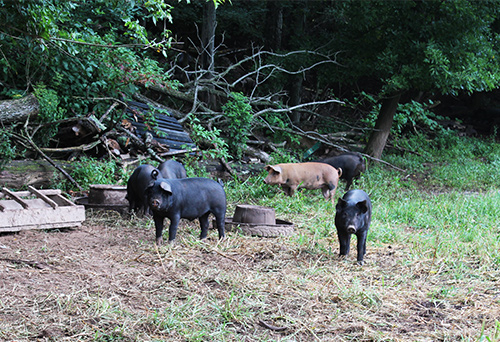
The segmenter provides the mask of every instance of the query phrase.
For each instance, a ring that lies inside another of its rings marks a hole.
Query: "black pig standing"
[[[342,168],[342,174],[339,179],[344,179],[346,182],[346,192],[352,184],[353,180],[359,178],[360,174],[365,171],[365,162],[362,156],[356,153],[346,153],[338,156],[326,158],[318,162],[326,163],[336,168]]]
[[[156,229],[156,244],[161,245],[165,217],[170,218],[169,235],[169,242],[173,242],[175,238],[179,222],[181,218],[192,220],[199,218],[201,229],[200,239],[206,238],[209,226],[209,217],[210,213],[214,214],[220,240],[225,236],[225,228],[226,196],[223,187],[216,181],[206,178],[184,178],[182,179],[158,179],[147,190],[148,203],[153,212],[153,217]]]
[[[148,164],[144,164],[137,167],[130,177],[127,183],[127,193],[126,198],[129,202],[129,213],[133,210],[141,214],[150,214],[149,206],[148,206],[146,194],[146,190],[157,178],[159,174],[159,170]]]
[[[160,172],[162,176],[162,178],[169,179],[175,179],[186,178],[187,176],[185,168],[182,163],[181,163],[171,159],[161,163],[158,167],[158,169]]]
[[[340,245],[340,256],[347,256],[350,250],[350,245],[351,235],[354,234],[357,236],[357,260],[358,264],[362,265],[364,256],[366,251],[366,240],[371,220],[372,205],[368,194],[362,190],[350,190],[341,198],[339,198],[336,208],[335,225],[336,225],[338,237]]]

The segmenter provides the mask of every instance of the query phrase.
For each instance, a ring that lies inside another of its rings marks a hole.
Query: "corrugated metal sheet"
[[[129,101],[127,112],[128,119],[136,129],[136,135],[142,139],[144,134],[149,131],[155,140],[168,146],[171,151],[182,150],[186,148],[191,148],[196,149],[196,146],[187,132],[185,132],[182,126],[174,117],[157,112],[154,113],[157,123],[156,129],[164,134],[164,136],[160,136],[155,132],[147,129],[141,116],[147,116],[148,112],[155,109],[143,103],[134,101]],[[137,115],[134,113],[139,113],[142,115]]]

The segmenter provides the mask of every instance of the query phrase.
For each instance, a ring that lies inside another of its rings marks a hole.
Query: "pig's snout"
[[[157,199],[152,199],[150,202],[150,206],[155,209],[158,209],[160,206],[160,201]]]
[[[357,230],[355,226],[353,225],[349,225],[347,228],[347,232],[351,234],[357,233],[356,232]]]

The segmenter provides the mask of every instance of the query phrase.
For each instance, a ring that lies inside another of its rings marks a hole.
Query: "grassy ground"
[[[295,223],[295,234],[289,237],[271,238],[251,237],[230,231],[226,240],[218,241],[213,230],[206,242],[200,242],[198,222],[182,222],[175,245],[155,249],[152,222],[140,219],[124,220],[115,216],[91,213],[83,231],[68,233],[64,247],[58,247],[65,236],[57,236],[58,242],[51,242],[54,233],[32,232],[25,237],[0,237],[3,252],[44,261],[49,267],[39,271],[25,266],[0,264],[3,271],[0,302],[0,338],[8,341],[43,340],[146,341],[500,341],[500,172],[500,146],[492,141],[460,139],[453,143],[425,141],[417,136],[400,147],[419,153],[397,153],[385,155],[384,159],[408,172],[401,172],[382,165],[371,165],[355,186],[369,192],[373,203],[373,218],[368,238],[365,265],[357,266],[355,247],[345,261],[338,258],[338,244],[334,224],[334,205],[324,201],[319,191],[301,191],[292,198],[285,196],[279,188],[262,184],[262,174],[242,181],[227,181],[225,187],[228,198],[228,216],[232,216],[236,205],[245,203],[274,207],[278,217]],[[344,193],[342,183],[337,198]],[[30,295],[19,296],[21,289]],[[38,283],[26,281],[37,277]]]

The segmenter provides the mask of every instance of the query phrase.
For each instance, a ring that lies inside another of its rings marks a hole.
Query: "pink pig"
[[[315,162],[309,162],[305,163],[289,163],[273,165],[268,165],[264,168],[270,173],[263,181],[267,184],[280,184],[287,195],[292,196],[297,188],[316,189],[321,188],[324,198],[333,201],[339,178],[342,174],[342,169],[337,169],[327,164]]]

